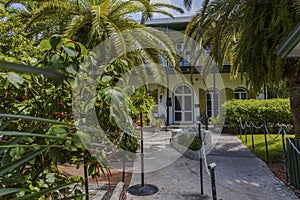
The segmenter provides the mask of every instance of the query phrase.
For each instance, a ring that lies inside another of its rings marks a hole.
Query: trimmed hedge
[[[226,115],[226,119],[232,127],[238,125],[237,120],[241,118],[243,122],[248,121],[252,121],[256,126],[260,125],[265,122],[273,124],[284,124],[289,125],[293,124],[293,120],[290,107],[290,103],[289,99],[275,99],[263,100],[252,99],[248,100],[233,100],[226,102],[221,106],[223,110]]]

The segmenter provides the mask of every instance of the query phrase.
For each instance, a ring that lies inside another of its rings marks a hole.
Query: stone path
[[[207,156],[208,163],[216,162],[216,182],[217,196],[219,200],[287,200],[298,199],[280,180],[276,178],[263,161],[259,159],[250,151],[244,146],[236,136],[227,134],[223,134],[219,137],[212,135],[213,142],[218,140],[215,147]],[[144,149],[145,155],[145,183],[154,185],[158,187],[159,192],[154,195],[145,197],[140,197],[128,194],[128,200],[137,200],[141,199],[146,200],[154,199],[169,200],[174,200],[212,199],[210,181],[208,174],[204,170],[204,197],[200,197],[200,191],[199,162],[190,159],[181,155],[171,147],[169,140],[171,136],[171,132],[162,132],[158,134],[145,133]],[[134,163],[132,180],[130,185],[141,184],[140,165],[140,158],[137,158]]]

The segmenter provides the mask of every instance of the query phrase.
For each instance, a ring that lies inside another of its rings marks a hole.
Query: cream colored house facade
[[[168,63],[164,62],[164,67],[166,71],[167,81],[167,90],[161,88],[154,84],[150,84],[149,88],[152,94],[156,98],[157,105],[154,111],[154,116],[163,119],[167,125],[176,124],[190,124],[194,123],[200,119],[200,116],[213,117],[217,117],[221,111],[221,105],[227,100],[235,98],[238,99],[248,99],[248,90],[245,82],[239,77],[236,79],[230,79],[230,66],[228,65],[223,66],[221,71],[214,67],[213,61],[210,67],[203,66],[201,59],[191,62],[192,54],[197,55],[194,50],[190,51],[188,47],[184,48],[184,31],[188,22],[191,20],[191,17],[178,17],[174,19],[155,19],[145,23],[149,26],[158,28],[170,37],[170,39],[174,42],[178,56],[180,56],[181,61],[180,63],[182,72],[180,73],[169,67]],[[203,48],[204,53],[202,55],[206,54],[209,58],[209,52]]]

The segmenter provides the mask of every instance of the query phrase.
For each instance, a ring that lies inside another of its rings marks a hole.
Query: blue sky
[[[151,0],[151,2],[160,3],[165,3],[177,6],[178,7],[182,8],[186,11],[185,12],[184,14],[180,14],[171,10],[166,10],[168,11],[176,17],[183,16],[191,16],[197,13],[197,11],[199,11],[202,5],[203,0],[193,0],[193,2],[192,7],[190,11],[187,11],[184,7],[183,0]],[[167,16],[156,14],[154,14],[153,18],[164,18]]]

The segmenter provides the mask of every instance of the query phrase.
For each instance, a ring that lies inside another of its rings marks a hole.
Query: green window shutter
[[[205,90],[200,88],[199,91],[200,108],[200,114],[202,115],[206,113],[206,92]]]
[[[229,88],[225,88],[226,96],[226,100],[229,100],[234,99],[234,91],[233,90]]]

